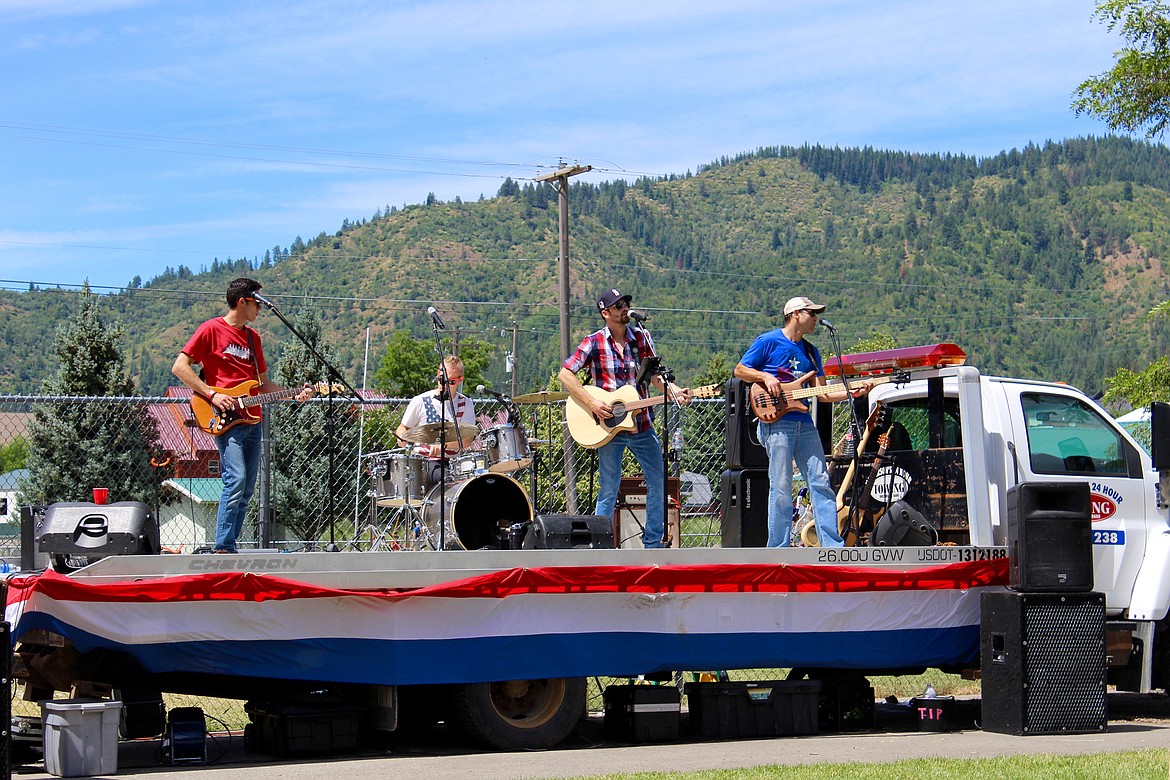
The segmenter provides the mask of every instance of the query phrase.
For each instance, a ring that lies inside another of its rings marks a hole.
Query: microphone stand
[[[669,532],[669,514],[670,500],[669,489],[670,467],[672,462],[677,463],[681,454],[673,451],[671,438],[672,434],[670,408],[674,401],[671,394],[670,386],[676,376],[668,366],[660,363],[657,372],[662,381],[664,397],[663,408],[663,486],[663,542]],[[677,541],[681,547],[681,540]]]
[[[843,385],[849,401],[850,417],[850,434],[853,442],[850,453],[855,475],[860,475],[862,454],[860,450],[861,436],[861,423],[852,396],[852,389],[843,362],[841,344],[837,328],[827,324],[826,328],[829,333]],[[857,515],[859,508],[859,501],[852,495],[850,499],[849,521],[845,531],[855,527],[860,531],[860,519]],[[856,478],[852,489],[856,491]]]
[[[440,410],[445,413],[440,414],[439,461],[440,473],[438,519],[439,529],[438,551],[446,550],[446,520],[445,516],[446,502],[446,480],[448,461],[446,450],[445,404],[449,404],[452,419],[456,425],[459,452],[462,452],[462,443],[458,433],[458,422],[455,415],[456,410],[447,372],[441,337],[442,328],[439,321],[432,317],[432,327],[435,338],[437,352],[440,358],[439,367],[439,392]]]
[[[335,541],[335,492],[334,488],[335,476],[336,424],[335,394],[330,392],[327,399],[326,410],[326,427],[328,458],[327,463],[327,504],[329,535],[329,542],[324,551],[333,552],[340,551]],[[309,351],[326,370],[330,385],[337,384],[343,385],[354,399],[361,400],[361,396],[342,376],[336,367],[318,351],[316,347],[284,316],[274,304],[266,300],[262,302]]]

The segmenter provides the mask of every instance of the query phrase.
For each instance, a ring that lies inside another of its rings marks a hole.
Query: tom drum
[[[381,506],[400,506],[420,504],[425,499],[426,487],[426,476],[429,469],[427,460],[411,453],[387,451],[370,454],[367,469],[373,483],[373,491],[376,502]]]
[[[488,470],[497,473],[507,473],[524,468],[531,464],[533,459],[525,433],[521,427],[510,424],[503,424],[484,430],[482,435],[488,462]]]

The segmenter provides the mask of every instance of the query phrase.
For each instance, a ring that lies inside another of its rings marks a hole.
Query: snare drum
[[[426,459],[409,453],[388,451],[369,454],[370,461],[367,468],[374,486],[374,497],[378,505],[391,507],[421,504],[425,497],[428,466]]]
[[[510,424],[503,424],[483,430],[483,439],[488,462],[488,470],[497,473],[507,473],[526,467],[532,463],[532,454],[522,427]]]
[[[485,473],[488,469],[488,463],[486,455],[482,452],[474,452],[466,451],[455,455],[450,455],[448,459],[447,476],[448,481],[459,481],[475,475]]]

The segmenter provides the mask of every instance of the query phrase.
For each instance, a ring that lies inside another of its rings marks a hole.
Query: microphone
[[[429,314],[433,324],[438,330],[445,330],[445,326],[436,309],[432,306],[427,308],[428,315]]]
[[[638,310],[630,309],[628,313],[631,319],[639,323],[643,323],[649,319],[650,315],[644,313]]]
[[[476,388],[476,393],[480,395],[489,394],[499,399],[503,400],[505,397],[500,393],[492,389],[488,389],[485,385],[479,384]]]
[[[831,322],[823,317],[819,319],[820,324],[832,333],[836,333],[837,329]]]
[[[252,293],[251,296],[254,299],[259,303],[265,306],[271,310],[275,308],[273,304],[268,300],[262,296],[258,293]]]

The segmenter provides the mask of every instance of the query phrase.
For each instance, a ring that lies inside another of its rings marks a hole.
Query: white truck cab
[[[1149,454],[1092,399],[1074,387],[1064,384],[981,375],[952,344],[843,356],[843,368],[848,374],[876,375],[908,370],[908,381],[877,385],[867,398],[872,410],[878,403],[885,407],[885,452],[874,472],[868,501],[882,505],[902,498],[923,514],[938,531],[940,543],[985,546],[1007,545],[1008,489],[1025,482],[1088,482],[1091,502],[1094,590],[1104,593],[1113,631],[1110,648],[1124,645],[1123,631],[1131,632],[1131,652],[1114,654],[1134,667],[1133,688],[1165,687],[1170,677],[1170,652],[1154,650],[1155,635],[1166,644],[1167,614],[1170,603],[1170,511],[1163,497],[1162,477]],[[1170,452],[1170,443],[1154,436],[1154,451]],[[1154,407],[1154,431],[1165,430],[1156,421],[1170,409]],[[831,358],[825,367],[828,374],[840,373],[842,367]]]

